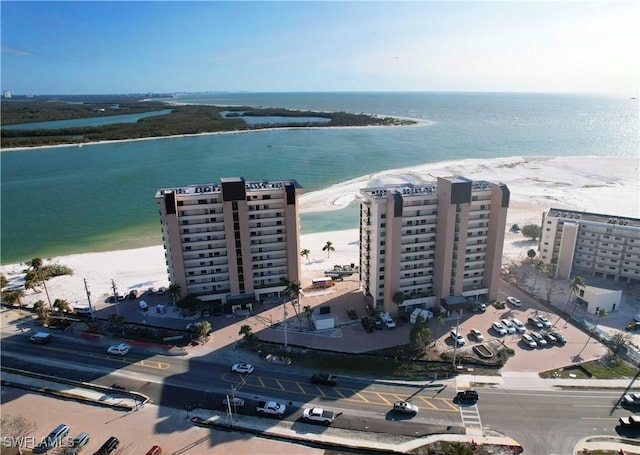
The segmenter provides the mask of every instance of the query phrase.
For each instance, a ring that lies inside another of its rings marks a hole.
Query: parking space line
[[[379,396],[387,405],[391,405],[392,403],[384,398],[383,393],[377,392],[374,393]]]

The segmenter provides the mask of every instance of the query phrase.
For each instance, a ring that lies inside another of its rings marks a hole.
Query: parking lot
[[[459,331],[466,339],[464,347],[457,349],[462,350],[472,349],[473,345],[479,343],[470,333],[471,329],[476,329],[482,334],[485,343],[498,340],[501,344],[514,350],[515,356],[510,358],[502,370],[522,372],[544,371],[580,363],[586,360],[598,358],[605,354],[606,350],[598,341],[592,340],[585,346],[588,336],[585,332],[569,324],[555,314],[534,304],[523,302],[521,308],[509,304],[502,310],[489,304],[484,312],[469,313],[465,314],[460,318]],[[546,347],[531,348],[522,342],[522,333],[500,335],[491,327],[493,322],[505,319],[516,318],[525,324],[526,334],[536,330],[527,320],[533,316],[546,316],[554,326],[554,330],[559,331],[566,338],[566,342],[563,346],[556,343],[548,343]],[[445,321],[445,331],[438,337],[438,344],[446,349],[453,349],[453,341],[449,332],[456,324],[456,318],[450,318]]]

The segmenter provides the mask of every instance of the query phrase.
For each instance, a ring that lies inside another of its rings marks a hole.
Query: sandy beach
[[[304,194],[300,197],[301,212],[338,210],[345,207],[356,198],[360,188],[407,182],[433,182],[437,176],[460,175],[474,179],[505,183],[510,189],[511,200],[507,221],[508,228],[513,224],[540,223],[542,212],[552,207],[579,210],[640,219],[640,181],[638,157],[603,158],[595,157],[512,157],[483,160],[468,160],[432,163],[410,168],[389,170],[365,176],[318,191]],[[63,264],[75,271],[73,275],[52,279],[46,283],[51,299],[65,299],[73,304],[86,305],[85,279],[93,301],[98,301],[111,293],[112,279],[119,291],[137,288],[168,286],[163,246],[159,245],[145,248],[95,253],[78,254],[42,259]],[[322,275],[323,270],[337,264],[359,263],[358,226],[348,230],[308,234],[301,236],[301,248],[310,250],[309,259],[301,258],[303,281]],[[505,236],[503,262],[526,257],[526,251],[537,246],[520,235],[507,232]],[[24,264],[0,265],[0,272],[6,276],[11,284],[18,283],[23,276]],[[28,304],[43,297],[43,293],[36,294],[27,290],[24,302]],[[336,250],[329,255],[321,249],[330,240]]]

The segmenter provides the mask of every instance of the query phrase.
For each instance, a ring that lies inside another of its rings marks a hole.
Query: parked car
[[[409,402],[405,401],[398,401],[393,404],[393,411],[398,413],[407,414],[413,416],[417,415],[419,408],[415,405]]]
[[[476,311],[481,312],[485,312],[486,310],[486,303],[485,303],[481,301],[477,301],[473,303],[473,310]]]
[[[388,329],[391,329],[396,328],[396,324],[394,320],[388,312],[380,312],[380,317]]]
[[[377,330],[382,330],[384,325],[383,320],[379,317],[381,316],[374,316],[373,318],[372,316],[374,327]]]
[[[549,329],[552,327],[552,323],[551,322],[547,317],[543,316],[538,316],[538,318],[543,325],[543,326],[545,329]]]
[[[316,373],[311,376],[311,382],[315,384],[323,384],[333,386],[337,386],[337,380],[336,376],[330,374],[324,373]]]
[[[159,288],[158,289],[158,290],[157,294],[160,295],[164,295],[166,292],[167,291],[166,287],[161,287]]]
[[[450,337],[455,341],[453,342],[460,346],[465,345],[466,341],[464,337],[464,336],[455,329],[450,330]]]
[[[48,436],[37,446],[33,448],[32,452],[36,454],[45,453],[57,446],[65,436],[69,433],[70,429],[68,425],[64,424],[60,424],[50,432]]]
[[[461,391],[457,392],[455,399],[456,401],[465,402],[475,402],[479,400],[479,395],[477,391],[473,390],[464,390],[466,391]]]
[[[249,374],[253,372],[254,368],[252,364],[241,362],[243,363],[238,363],[234,364],[231,368],[231,371],[242,374]]]
[[[526,328],[525,326],[519,319],[515,318],[511,318],[511,321],[512,323],[515,327],[518,333],[524,333],[526,332]]]
[[[507,296],[507,301],[511,304],[516,307],[521,307],[522,305],[521,301],[515,297],[509,296],[508,298]]]
[[[534,316],[528,318],[528,321],[531,326],[537,329],[542,329],[545,327],[538,317]]]
[[[119,343],[121,344],[111,346],[107,348],[107,353],[111,355],[125,356],[130,350],[131,346],[125,343]]]
[[[469,336],[474,338],[478,341],[480,342],[484,341],[484,338],[481,332],[478,330],[474,328],[472,328],[469,333]]]
[[[347,311],[348,316],[353,320],[357,320],[358,318],[357,314],[353,307],[349,307]]]
[[[73,439],[72,444],[72,449],[74,450],[74,454],[78,452],[89,443],[90,438],[89,434],[85,432],[81,432]]]
[[[363,327],[367,333],[370,333],[374,331],[374,322],[370,317],[366,316],[361,318],[361,322]]]
[[[557,331],[553,331],[551,332],[550,332],[556,339],[557,344],[561,344],[562,345],[566,344],[566,339],[563,335],[563,334]]]
[[[506,329],[500,322],[496,321],[494,321],[491,326],[495,332],[502,336],[507,334],[507,330]]]
[[[538,332],[533,331],[530,333],[535,342],[537,343],[538,347],[546,347],[548,343],[546,339]]]
[[[95,453],[94,451],[94,455],[109,455],[113,452],[115,451],[119,444],[119,440],[115,437],[111,436]]]
[[[501,319],[500,322],[505,328],[506,329],[508,334],[515,334],[516,332],[516,328],[514,324],[509,320],[505,318],[506,319]]]
[[[557,339],[556,338],[552,333],[548,332],[543,334],[544,338],[550,343],[555,344],[557,343]]]
[[[526,333],[522,334],[522,342],[527,346],[530,348],[534,349],[538,346],[537,345],[536,341],[530,335]]]

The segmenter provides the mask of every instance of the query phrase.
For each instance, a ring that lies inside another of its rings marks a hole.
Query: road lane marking
[[[148,360],[141,360],[133,364],[141,366],[148,368],[163,370],[169,369],[170,367],[170,363]]]

